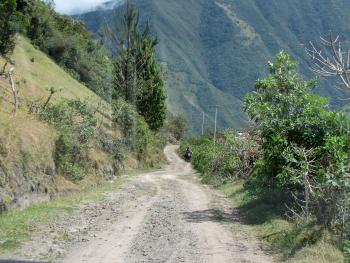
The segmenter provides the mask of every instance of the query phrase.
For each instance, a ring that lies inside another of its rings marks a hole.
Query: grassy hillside
[[[55,99],[64,97],[70,99],[74,98],[89,99],[95,103],[102,100],[96,95],[79,82],[71,77],[71,76],[43,53],[32,46],[28,40],[21,36],[19,36],[16,48],[12,58],[15,62],[14,69],[15,67],[14,75],[21,97],[25,98],[32,97],[46,97],[48,94],[47,88],[53,87],[60,90],[54,98]]]
[[[86,186],[98,183],[113,175],[113,163],[109,155],[101,149],[93,147],[89,150],[88,158],[94,167],[90,174],[86,174],[84,180],[80,182],[75,182],[57,173],[54,157],[58,135],[58,131],[51,126],[38,120],[34,114],[29,114],[27,105],[30,101],[39,100],[45,101],[49,94],[48,88],[53,87],[60,91],[53,96],[53,101],[57,101],[63,98],[88,100],[91,107],[98,108],[102,114],[97,113],[101,126],[105,133],[115,137],[120,136],[111,127],[107,118],[109,109],[108,105],[87,88],[78,82],[58,66],[42,52],[32,46],[26,38],[19,36],[12,60],[14,65],[7,67],[14,67],[14,77],[20,100],[20,108],[15,116],[13,112],[13,100],[10,86],[7,79],[3,76],[0,77],[0,187],[0,212],[10,207],[22,207],[37,201],[45,200],[58,193],[81,189]],[[128,167],[136,166],[137,162],[129,157]],[[0,60],[2,66],[4,61]]]
[[[208,0],[192,1],[184,0],[174,1],[152,0],[137,0],[143,18],[150,17],[152,29],[159,39],[160,45],[158,55],[166,70],[168,81],[169,109],[173,111],[185,113],[188,117],[194,133],[198,133],[201,129],[201,113],[203,109],[208,116],[206,128],[212,130],[213,126],[214,105],[221,105],[219,112],[219,128],[224,128],[229,126],[240,127],[246,125],[246,117],[241,109],[242,99],[245,93],[252,90],[254,81],[264,74],[265,65],[281,49],[285,49],[295,58],[302,62],[302,70],[305,75],[311,75],[307,65],[303,44],[316,40],[331,31],[350,37],[350,19],[348,15],[350,11],[350,2],[346,0],[298,1],[288,0],[284,1],[274,0],[263,1],[257,0]],[[96,32],[104,21],[109,21],[113,15],[113,11],[97,11],[74,17],[85,21],[87,27]],[[317,92],[323,95],[332,97],[334,105],[343,106],[339,98],[344,96],[342,92],[333,88],[334,82],[321,80]]]

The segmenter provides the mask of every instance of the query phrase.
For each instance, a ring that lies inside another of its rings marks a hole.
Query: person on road
[[[187,147],[185,154],[185,159],[188,161],[190,161],[192,157],[193,153],[192,149],[189,147]]]

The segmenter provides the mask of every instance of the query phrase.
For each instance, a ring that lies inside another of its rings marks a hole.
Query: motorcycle
[[[192,157],[192,152],[190,151],[186,151],[186,152],[184,156],[185,160],[189,162],[191,161]]]

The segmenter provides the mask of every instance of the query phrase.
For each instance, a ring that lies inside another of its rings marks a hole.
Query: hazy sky
[[[55,10],[60,13],[65,14],[76,14],[82,12],[91,10],[95,7],[109,0],[54,0],[55,4]]]

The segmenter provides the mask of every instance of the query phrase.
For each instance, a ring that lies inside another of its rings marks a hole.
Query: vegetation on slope
[[[60,15],[55,12],[51,5],[39,0],[17,0],[17,12],[21,18],[21,23],[16,23],[16,27],[31,40],[32,44],[38,47],[69,73],[74,78],[83,83],[89,88],[108,101],[110,100],[111,82],[111,70],[112,66],[107,52],[103,47],[101,43],[92,39],[91,34],[82,23],[75,21],[69,17]]]
[[[115,81],[111,84],[102,82],[97,78],[105,78],[103,74],[95,78],[95,62],[104,64],[93,56],[99,53],[111,65],[114,58],[108,58],[103,48],[95,41],[90,38],[90,34],[81,23],[75,22],[70,18],[58,15],[48,5],[36,0],[5,0],[18,8],[0,9],[2,13],[12,13],[20,16],[21,22],[16,24],[30,39],[11,31],[12,37],[17,45],[12,55],[10,49],[0,60],[1,64],[5,65],[4,72],[0,77],[0,85],[3,91],[0,96],[1,109],[0,158],[0,213],[15,206],[25,206],[33,202],[47,199],[63,191],[78,190],[84,185],[96,184],[120,174],[126,168],[158,166],[164,161],[162,149],[165,144],[169,129],[164,128],[161,132],[157,133],[149,128],[155,126],[157,131],[162,128],[165,116],[165,97],[160,97],[163,107],[148,105],[153,108],[153,115],[157,116],[158,112],[163,119],[154,126],[152,120],[145,121],[143,109],[136,109],[134,105],[117,96],[111,105],[103,99],[110,96],[105,92],[122,84]],[[159,67],[153,55],[155,47],[152,43],[152,49],[141,49],[137,55],[142,56],[144,51],[149,60],[137,82],[145,96],[154,91],[141,84],[141,80],[154,85],[154,79],[161,81],[159,88],[163,92],[163,80],[158,71]],[[86,88],[72,70],[79,74],[82,63],[89,63],[90,71],[85,72],[103,86],[102,92],[93,93],[94,87]],[[124,121],[130,122],[135,126],[134,133],[125,133]],[[57,36],[71,41],[60,46]],[[51,56],[58,64],[46,56],[39,48]],[[13,102],[15,98],[18,104],[13,112]],[[110,72],[102,71],[111,77]],[[89,59],[96,61],[90,64]],[[51,40],[54,46],[50,46]]]
[[[51,108],[61,104],[63,99],[70,103],[80,98],[81,102],[88,102],[86,107],[108,113],[108,107],[99,97],[71,77],[44,54],[31,46],[25,38],[17,37],[17,46],[11,59],[15,63],[14,77],[20,103],[18,112],[14,116],[13,109],[13,98],[8,80],[3,77],[0,78],[1,93],[0,97],[1,109],[0,114],[1,118],[0,139],[1,143],[0,164],[1,211],[12,207],[25,206],[29,203],[47,199],[59,192],[79,189],[81,184],[94,184],[114,176],[113,161],[103,149],[98,148],[96,143],[90,141],[89,145],[94,147],[89,148],[87,158],[94,166],[94,170],[84,171],[85,181],[77,184],[71,182],[70,174],[60,170],[59,160],[54,158],[58,148],[58,144],[62,129],[50,124],[56,120],[50,117],[50,123],[46,121],[33,112],[32,107],[44,104],[50,93],[48,89],[54,85],[58,91],[47,106],[45,114],[52,112]],[[96,118],[101,126],[100,132],[110,134],[109,122],[102,114],[96,113]],[[111,133],[112,138],[118,138],[118,133]],[[63,108],[67,112],[69,108]],[[75,129],[81,129],[74,125]],[[60,115],[63,111],[55,116]]]

